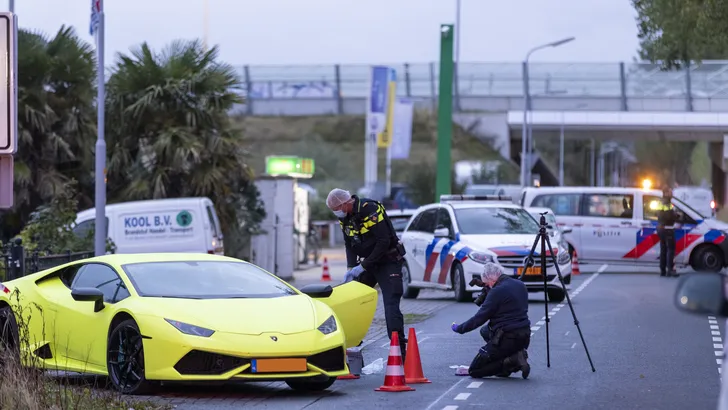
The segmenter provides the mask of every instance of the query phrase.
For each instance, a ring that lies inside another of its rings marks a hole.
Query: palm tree
[[[252,173],[246,164],[241,132],[231,124],[228,114],[233,106],[242,102],[239,92],[240,80],[232,66],[218,62],[218,47],[205,50],[199,41],[175,41],[159,53],[155,53],[145,42],[128,55],[119,54],[107,86],[108,172],[109,196],[113,199],[147,199],[188,196],[209,196],[216,205],[223,226],[240,222],[238,218],[243,192],[249,189]]]
[[[65,190],[66,184],[72,179],[78,180],[82,187],[91,186],[93,171],[92,165],[93,141],[96,133],[94,101],[95,93],[94,81],[96,71],[93,49],[77,36],[73,28],[63,26],[52,38],[40,33],[20,30],[18,34],[18,113],[19,145],[15,160],[15,185],[16,209],[4,219],[5,232],[17,232],[28,219],[30,212],[40,205],[49,201],[58,193]],[[89,196],[82,194],[77,198],[82,205],[91,204]],[[93,192],[81,188],[80,192]]]

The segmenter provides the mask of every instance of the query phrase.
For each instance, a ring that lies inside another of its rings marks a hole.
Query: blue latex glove
[[[365,270],[360,266],[362,265],[358,265],[346,272],[345,276],[344,283],[347,283],[359,277],[359,275]]]
[[[458,329],[459,325],[455,323],[452,323],[451,327],[452,331],[453,331],[457,333],[458,331]]]

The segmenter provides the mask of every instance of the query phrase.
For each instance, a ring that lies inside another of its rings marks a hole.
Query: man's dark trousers
[[[480,332],[486,342],[485,346],[481,347],[472,362],[469,368],[469,375],[474,378],[480,378],[498,375],[504,373],[503,363],[504,359],[521,350],[529,348],[531,331],[530,327],[526,327],[505,332],[496,344],[493,343],[493,334],[487,326],[483,326]]]
[[[403,315],[400,309],[400,302],[403,295],[403,286],[401,273],[403,261],[385,261],[376,265],[374,269],[365,271],[359,276],[358,281],[373,288],[378,283],[381,289],[388,335],[391,341],[392,332],[396,331],[400,342],[401,352],[404,361],[406,350],[406,336],[404,332],[404,324]]]
[[[674,270],[674,257],[676,244],[675,241],[675,234],[674,229],[660,229],[658,236],[660,240],[660,261],[659,263],[661,276],[665,276],[667,274],[671,274]]]

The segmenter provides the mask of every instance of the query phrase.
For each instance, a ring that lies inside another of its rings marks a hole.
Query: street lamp
[[[535,47],[528,52],[523,63],[523,76],[524,98],[524,105],[522,131],[521,173],[521,187],[527,187],[531,168],[526,166],[526,162],[528,159],[530,167],[530,156],[527,160],[527,149],[531,147],[530,134],[528,127],[528,115],[530,110],[529,75],[528,62],[532,54],[539,50],[547,48],[556,47],[575,40],[575,37],[570,37],[563,39]]]

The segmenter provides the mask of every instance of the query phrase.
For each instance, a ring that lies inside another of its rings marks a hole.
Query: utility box
[[[263,176],[256,181],[256,185],[260,193],[260,197],[266,211],[266,217],[261,224],[263,234],[254,236],[251,241],[251,262],[285,280],[292,279],[294,270],[298,269],[299,263],[305,253],[309,218],[308,193],[305,189],[298,187],[296,178],[285,176]]]

